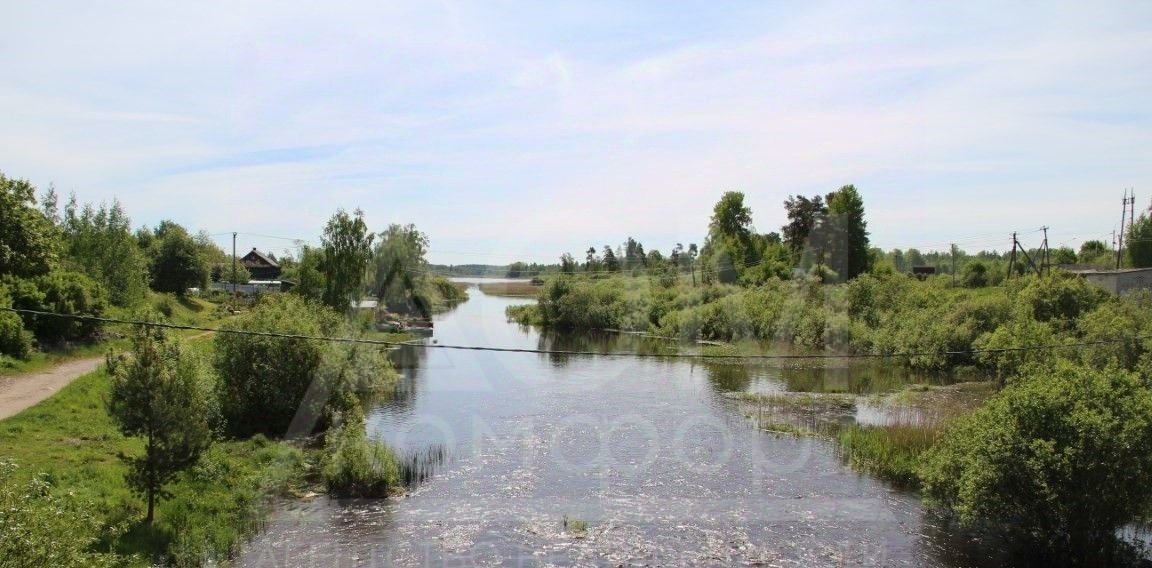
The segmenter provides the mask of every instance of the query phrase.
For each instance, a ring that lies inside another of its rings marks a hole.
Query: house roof
[[[241,259],[241,261],[246,267],[279,267],[277,262],[255,248]]]

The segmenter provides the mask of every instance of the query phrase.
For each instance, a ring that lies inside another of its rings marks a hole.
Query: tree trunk
[[[154,488],[150,487],[148,490],[148,505],[147,510],[146,523],[148,526],[152,526],[154,518],[155,494]]]

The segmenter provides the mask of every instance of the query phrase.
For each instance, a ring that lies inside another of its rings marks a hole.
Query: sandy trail
[[[4,377],[0,377],[0,420],[6,419],[48,398],[79,377],[94,371],[104,362],[105,357],[101,355],[64,362],[44,371]],[[186,341],[198,339],[211,335],[213,332],[204,332],[185,338]]]
[[[0,420],[10,417],[48,398],[79,377],[95,370],[105,361],[103,355],[66,362],[40,372],[12,376],[0,378]]]

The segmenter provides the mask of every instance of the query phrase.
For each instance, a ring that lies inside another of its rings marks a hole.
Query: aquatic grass
[[[920,484],[919,472],[923,455],[940,437],[943,427],[938,423],[921,424],[898,424],[882,426],[870,426],[850,425],[841,428],[835,437],[843,457],[855,468],[875,475],[902,487],[918,488]]]
[[[575,518],[571,519],[565,515],[563,519],[563,527],[565,531],[577,536],[581,536],[588,531],[588,525],[587,521]]]
[[[493,282],[491,283],[482,283],[477,286],[483,294],[492,296],[515,297],[536,297],[544,286],[527,282]]]
[[[368,438],[363,412],[358,403],[351,403],[342,414],[339,425],[329,430],[325,435],[325,451],[322,475],[327,491],[336,497],[384,497],[399,490],[406,474],[402,469],[400,460],[388,446],[380,441]]]

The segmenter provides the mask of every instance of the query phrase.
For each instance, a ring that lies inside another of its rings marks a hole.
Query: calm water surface
[[[849,469],[825,441],[766,435],[745,418],[725,392],[794,390],[872,392],[909,380],[898,372],[879,368],[786,369],[672,360],[455,351],[413,345],[393,354],[403,378],[395,398],[369,413],[369,431],[424,467],[429,477],[404,497],[384,500],[283,502],[264,532],[245,548],[241,561],[244,566],[593,565],[930,566],[981,566],[1001,564],[985,546],[949,531],[911,495]],[[525,301],[488,296],[472,288],[470,301],[436,319],[435,341],[445,344],[602,351],[667,349],[659,340],[622,335],[549,335],[505,321],[504,308]]]

